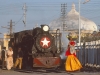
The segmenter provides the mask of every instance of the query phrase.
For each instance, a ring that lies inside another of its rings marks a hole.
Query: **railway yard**
[[[0,68],[0,75],[52,75],[50,74],[55,75],[100,75],[100,72],[88,72],[90,71],[86,72],[87,71],[81,72],[82,71],[78,72],[80,71],[74,72],[67,72],[63,70],[58,70],[60,71],[54,70],[39,70],[41,69],[35,70],[1,70]]]
[[[55,68],[50,69],[38,68],[28,69],[30,68],[26,69],[24,69],[20,70],[16,69],[7,70],[6,68],[2,70],[0,67],[0,75],[52,75],[50,74],[55,75],[100,75],[100,68],[91,67],[87,66],[84,67],[84,68],[79,71],[71,72],[66,72],[64,68],[65,67]]]

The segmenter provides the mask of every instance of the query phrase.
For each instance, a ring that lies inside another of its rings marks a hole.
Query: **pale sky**
[[[66,3],[67,3],[67,11],[65,12],[69,12],[71,9],[72,2],[73,3],[75,3],[77,12],[78,10],[78,5],[79,0],[0,0],[0,31],[2,33],[6,33],[8,30],[6,28],[2,28],[1,26],[9,27],[8,26],[11,19],[14,23],[12,24],[16,26],[13,27],[13,30],[14,32],[21,31],[24,29],[33,29],[33,26],[34,28],[37,24],[39,25],[44,24],[48,24],[55,19],[59,18],[61,15],[61,4]],[[98,25],[100,25],[100,0],[91,0],[87,3],[85,4],[81,4],[86,0],[80,0],[81,2],[80,12],[81,16],[85,16],[84,17],[89,19],[93,21]],[[23,13],[24,13],[23,6],[26,2],[27,9],[26,16],[26,28],[24,28],[24,24],[23,22],[24,18]],[[1,36],[3,34],[0,34],[0,38]]]

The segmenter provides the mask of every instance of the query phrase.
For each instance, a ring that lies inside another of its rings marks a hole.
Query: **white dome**
[[[75,4],[72,4],[72,8],[70,12],[68,12],[68,13],[65,17],[65,27],[67,27],[67,30],[74,30],[72,29],[77,30],[79,29],[79,14],[75,9]],[[97,27],[95,23],[92,21],[88,19],[81,16],[80,17],[80,22],[82,31],[83,30],[91,31],[94,32],[92,31],[97,31]],[[57,19],[50,23],[49,26],[53,28],[61,28],[63,25],[63,20],[62,22],[63,18],[61,17]]]
[[[75,6],[76,5],[72,4],[72,8],[70,12],[67,12],[69,13],[65,15],[67,16],[64,16],[65,19],[62,18],[64,17],[61,17],[51,22],[49,25],[51,29],[55,29],[59,28],[61,31],[62,29],[63,23],[63,19],[65,23],[65,26],[66,30],[77,30],[78,32],[79,28],[79,13],[75,10]],[[87,33],[92,33],[93,31],[97,31],[97,27],[95,23],[93,21],[89,20],[88,19],[81,16],[80,15],[80,19],[81,29],[82,31],[81,32],[85,31]],[[68,35],[68,32],[65,31],[65,32],[62,31],[62,36],[61,41],[62,39],[62,44],[63,50],[66,51],[67,46],[68,44],[68,40],[66,36]],[[61,58],[67,58],[65,57],[65,53],[64,51],[62,54],[61,53]]]

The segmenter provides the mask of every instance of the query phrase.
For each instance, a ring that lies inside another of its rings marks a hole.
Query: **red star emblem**
[[[50,39],[47,37],[43,37],[42,39],[41,37],[40,44],[43,48],[47,48],[50,47],[51,43]]]

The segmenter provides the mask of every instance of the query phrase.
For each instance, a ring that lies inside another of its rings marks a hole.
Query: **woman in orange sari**
[[[72,37],[68,37],[69,41],[68,47],[65,55],[67,56],[66,63],[65,62],[65,67],[66,71],[70,72],[73,71],[77,71],[81,69],[82,67],[82,66],[79,60],[77,59],[76,54],[75,46],[75,42],[74,42]]]

